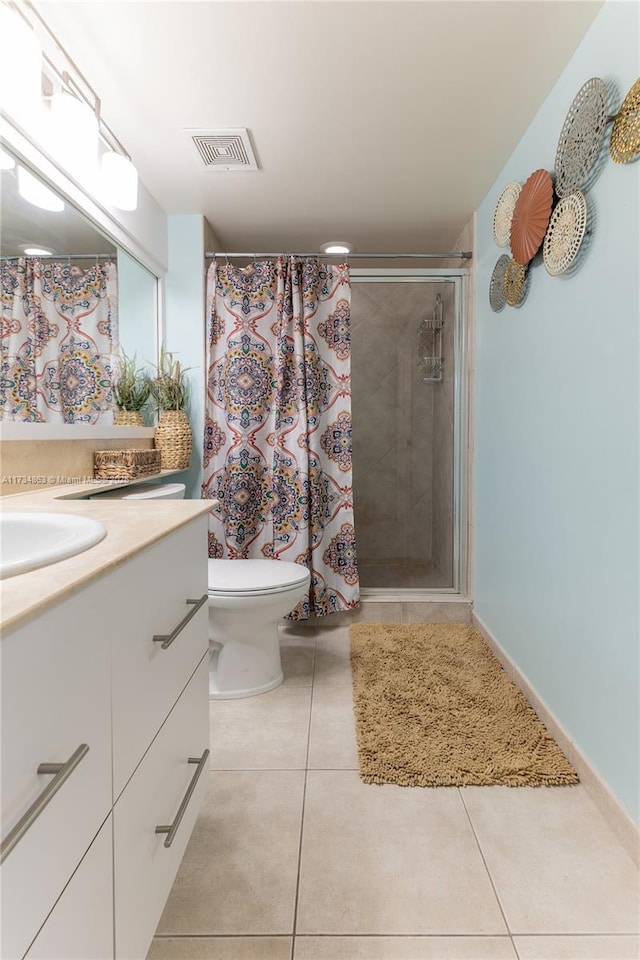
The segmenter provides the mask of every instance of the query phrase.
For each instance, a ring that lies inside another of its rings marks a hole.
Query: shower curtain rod
[[[98,260],[111,259],[116,256],[116,252],[111,253],[95,254],[61,254],[39,255],[32,255],[24,254],[9,256],[0,256],[0,261],[23,259],[38,259],[42,260],[46,259],[59,260]]]
[[[262,253],[248,253],[205,252],[205,258],[214,260],[218,257],[233,258],[247,258],[252,259],[284,256],[307,257],[336,257],[348,259],[472,259],[472,253],[466,251],[460,252],[434,253],[325,253],[316,251],[311,253],[294,253],[288,254],[280,252]]]

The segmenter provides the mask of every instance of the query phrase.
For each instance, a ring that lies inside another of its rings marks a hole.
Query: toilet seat
[[[297,563],[267,559],[232,560],[226,559],[208,559],[208,594],[216,596],[258,596],[284,592],[295,589],[308,582],[310,576],[307,568]]]

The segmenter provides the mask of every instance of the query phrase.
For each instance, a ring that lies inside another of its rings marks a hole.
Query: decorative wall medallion
[[[521,185],[516,181],[511,181],[503,190],[498,200],[495,210],[493,222],[493,233],[496,244],[501,247],[505,247],[509,245],[511,230],[512,218],[516,202],[521,191]]]
[[[511,259],[506,267],[503,283],[503,292],[506,303],[512,306],[517,306],[523,301],[525,290],[525,283],[527,271],[524,266]]]
[[[503,309],[505,304],[504,287],[504,280],[506,269],[511,260],[509,256],[505,254],[498,259],[495,265],[490,279],[489,288],[489,300],[491,308],[494,312],[498,312]]]
[[[543,244],[543,260],[548,273],[555,276],[564,273],[575,260],[585,234],[587,222],[587,206],[584,194],[579,190],[560,200],[553,212]]]
[[[606,129],[608,118],[608,92],[605,84],[600,78],[592,78],[582,86],[571,105],[564,122],[559,139],[555,161],[555,190],[559,197],[567,196],[582,187],[598,157]]]
[[[541,245],[548,226],[553,200],[553,185],[549,172],[540,168],[534,172],[524,184],[516,202],[512,220],[510,241],[512,257],[519,264],[526,265],[533,257]]]
[[[640,77],[630,89],[615,117],[610,140],[610,155],[612,160],[617,163],[624,163],[634,160],[640,153]]]

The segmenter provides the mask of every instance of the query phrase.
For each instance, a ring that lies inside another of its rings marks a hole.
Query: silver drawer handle
[[[153,635],[153,641],[161,643],[161,649],[167,649],[204,604],[208,601],[208,593],[202,596],[199,600],[193,599],[187,599],[186,603],[194,606],[180,622],[169,635]]]
[[[7,835],[0,845],[0,863],[2,863],[19,842],[88,752],[90,747],[86,744],[81,744],[65,763],[43,763],[38,766],[37,774],[55,774],[54,778],[38,796],[18,822]]]
[[[188,758],[188,763],[198,765],[196,770],[190,782],[189,786],[177,812],[175,819],[171,825],[156,826],[155,831],[156,834],[167,834],[163,845],[167,848],[171,846],[184,815],[192,795],[195,789],[199,779],[206,765],[210,750],[206,749],[201,758]]]

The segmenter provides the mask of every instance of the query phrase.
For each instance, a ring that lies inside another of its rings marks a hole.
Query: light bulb
[[[137,209],[138,180],[137,170],[131,161],[124,156],[114,151],[108,151],[103,154],[101,164],[102,193],[106,202],[122,210],[131,211]]]
[[[54,94],[51,98],[50,129],[49,137],[51,150],[69,172],[84,180],[95,176],[97,168],[99,125],[97,117],[88,104],[70,93],[63,91]]]
[[[17,170],[18,180],[18,190],[23,199],[42,209],[54,212],[60,212],[64,210],[64,202],[54,193],[39,180],[18,164]]]
[[[321,252],[328,254],[347,254],[353,251],[353,246],[346,242],[333,241],[321,245]]]
[[[0,90],[2,90],[2,107],[18,120],[27,121],[31,120],[41,106],[42,86],[42,52],[35,33],[21,16],[4,3],[0,7],[0,36],[2,36],[2,55],[0,59]]]

